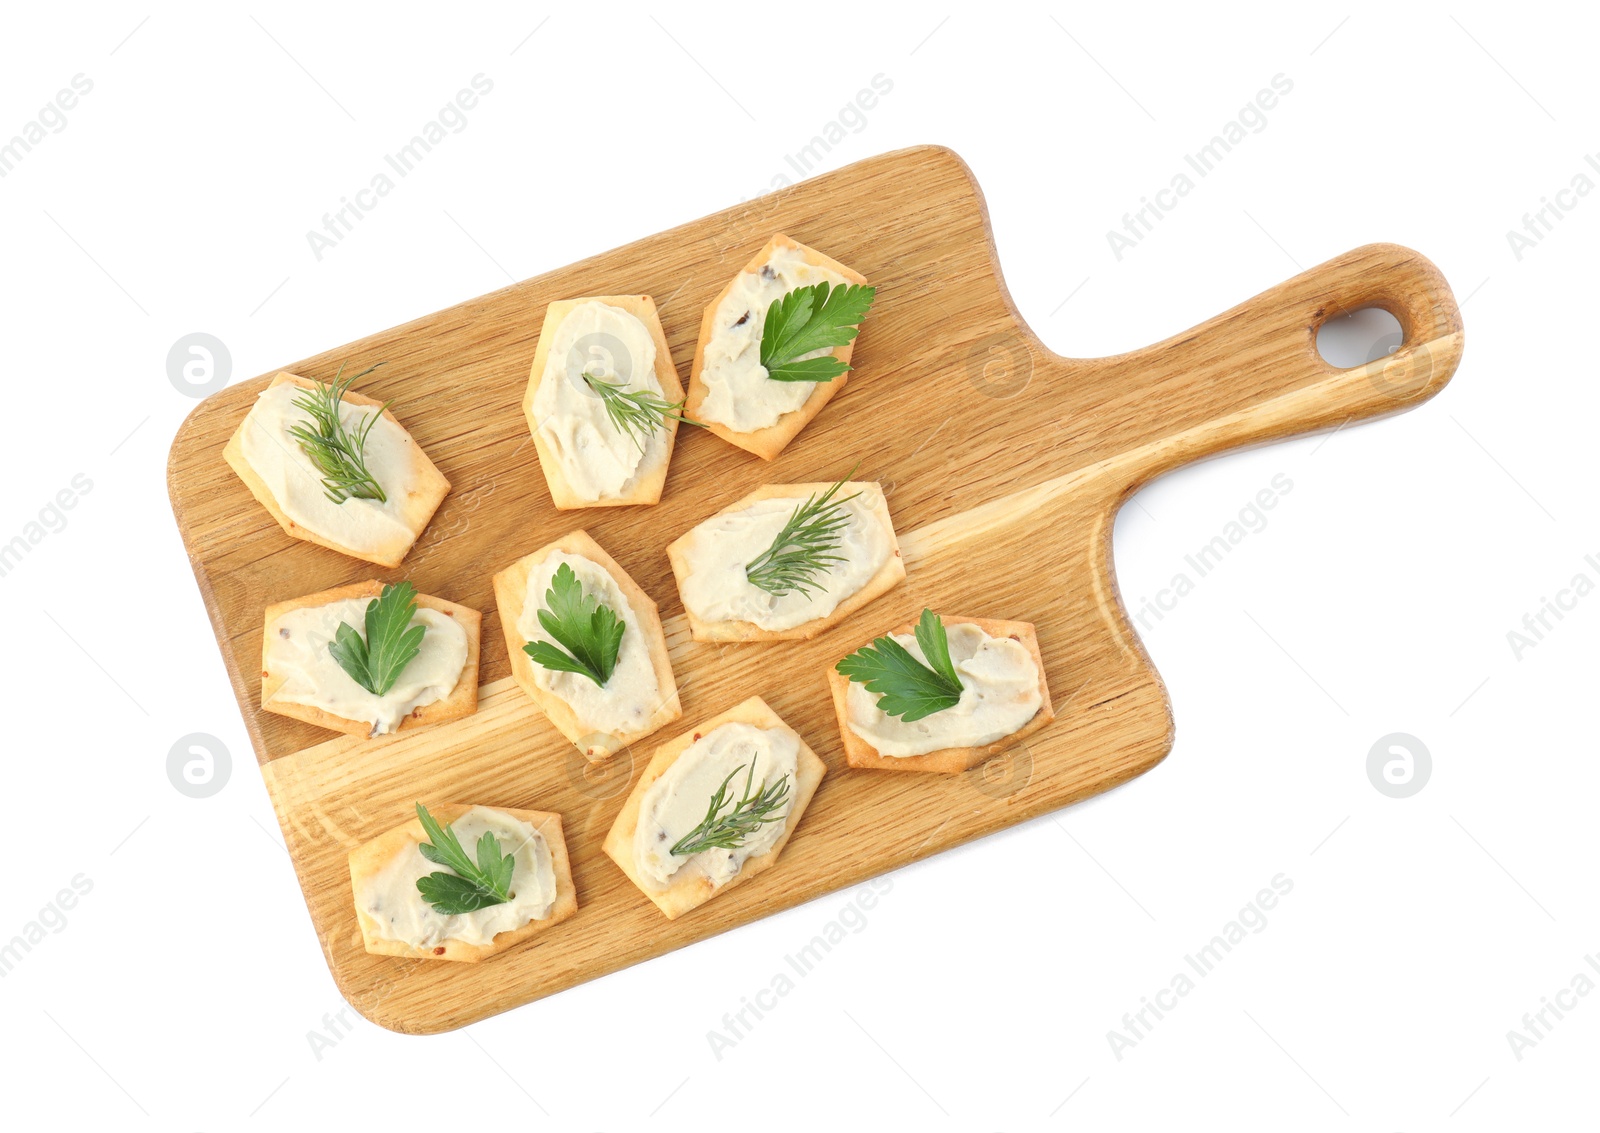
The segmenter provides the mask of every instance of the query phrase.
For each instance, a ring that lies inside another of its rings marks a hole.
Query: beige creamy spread
[[[531,570],[518,629],[528,642],[547,641],[559,645],[541,626],[537,613],[544,607],[555,573],[562,564],[569,565],[582,585],[584,596],[595,596],[621,618],[625,626],[615,667],[604,687],[582,674],[553,671],[534,663],[532,667],[537,686],[556,695],[572,709],[581,727],[606,734],[628,734],[643,729],[662,703],[662,695],[647,640],[634,609],[608,571],[590,559],[556,550]]]
[[[774,425],[783,414],[800,409],[814,393],[819,383],[774,381],[760,362],[760,343],[768,307],[789,291],[825,281],[835,285],[851,282],[836,272],[809,264],[800,250],[779,247],[760,269],[741,271],[714,313],[711,333],[705,347],[700,377],[707,392],[696,413],[699,420],[721,424],[737,432],[751,432]],[[831,348],[804,354],[800,358],[812,358],[831,353]]]
[[[786,730],[763,728],[733,721],[716,727],[691,744],[646,791],[642,799],[634,839],[635,866],[644,884],[659,891],[685,876],[704,876],[719,888],[738,874],[745,861],[768,852],[783,834],[796,791],[799,744],[795,736]],[[670,848],[705,821],[709,804],[724,779],[737,770],[725,793],[724,814],[741,800],[752,760],[755,768],[749,794],[754,795],[788,775],[789,789],[786,799],[772,814],[781,818],[763,824],[735,849],[712,848],[687,856],[672,855]]]
[[[1039,671],[1027,646],[1008,637],[995,638],[976,625],[965,623],[946,623],[950,656],[963,687],[959,703],[911,723],[878,710],[878,697],[853,680],[847,689],[847,714],[850,730],[873,746],[882,756],[897,757],[915,756],[949,748],[976,747],[992,743],[1022,728],[1040,710]],[[913,634],[896,634],[891,637],[924,664],[926,659]]]
[[[409,547],[415,536],[404,517],[404,502],[417,487],[415,472],[416,443],[399,425],[384,417],[368,433],[364,450],[366,466],[385,493],[387,501],[351,498],[336,504],[326,496],[321,474],[289,431],[293,426],[310,423],[310,415],[292,404],[309,391],[287,381],[262,391],[247,417],[240,437],[242,456],[266,486],[284,515],[310,532],[356,552],[374,553],[390,549],[397,541]],[[357,431],[378,408],[341,401],[340,416],[347,430]]]
[[[834,499],[860,493],[842,505],[850,516],[836,552],[846,561],[834,563],[809,594],[794,590],[778,597],[749,583],[745,566],[765,552],[806,496],[769,498],[740,509],[711,517],[691,531],[682,551],[688,575],[679,582],[683,604],[703,621],[745,621],[767,630],[786,630],[830,614],[837,606],[867,584],[893,553],[892,534],[880,517],[883,510],[882,490],[873,482],[854,482],[843,485]]]
[[[347,719],[371,722],[373,736],[393,731],[412,710],[450,696],[467,662],[468,638],[465,628],[453,617],[432,609],[418,607],[410,624],[427,627],[417,656],[407,664],[388,693],[380,697],[360,686],[335,660],[329,648],[342,621],[365,636],[365,611],[372,598],[341,599],[321,606],[299,608],[283,614],[266,628],[265,669],[285,678],[272,700],[315,707]]]
[[[628,496],[641,478],[654,474],[669,457],[668,429],[657,428],[641,445],[634,435],[618,429],[609,418],[604,400],[583,379],[583,374],[630,391],[665,395],[655,371],[656,345],[651,331],[641,319],[621,308],[590,299],[573,307],[554,331],[532,407],[546,452],[559,462],[562,478],[580,498],[597,501]]]
[[[356,905],[374,920],[378,937],[420,947],[433,947],[447,940],[477,945],[489,944],[498,933],[511,931],[550,915],[557,893],[551,850],[542,834],[532,825],[502,811],[479,806],[473,808],[449,825],[472,859],[477,861],[476,846],[483,833],[493,832],[503,853],[511,853],[515,861],[508,902],[462,914],[446,915],[435,910],[417,890],[417,880],[435,872],[452,872],[446,867],[426,860],[416,842],[410,842],[386,867],[362,882],[355,895]]]

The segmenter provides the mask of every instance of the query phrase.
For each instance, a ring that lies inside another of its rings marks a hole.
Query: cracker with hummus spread
[[[657,748],[606,837],[603,850],[670,920],[773,867],[800,821],[827,769],[821,758],[758,697],[752,697]],[[667,851],[698,831],[700,842],[708,838],[707,825],[720,816],[724,832],[735,814],[756,815],[764,820],[733,846],[720,846],[680,855]],[[722,805],[712,817],[713,789],[726,773]],[[762,813],[756,803],[782,795],[780,804]],[[766,768],[759,783],[751,781],[758,761]],[[641,840],[646,843],[644,858],[639,854]]]
[[[287,429],[314,424],[309,414],[291,404],[300,395],[296,389],[316,393],[324,383],[279,371],[224,446],[223,457],[288,536],[391,569],[401,563],[449,491],[450,483],[382,402],[347,390],[341,396],[343,406],[379,410],[383,419],[366,437],[366,464],[385,493],[385,500],[350,498],[338,504],[328,497],[323,476]],[[352,429],[359,427],[359,419],[340,413]]]
[[[493,576],[496,600],[514,679],[558,730],[592,762],[603,761],[619,749],[645,737],[682,716],[681,707],[656,604],[585,530],[577,530],[518,560]],[[524,647],[540,633],[538,617],[550,587],[533,584],[546,562],[558,556],[588,577],[584,593],[593,595],[597,585],[616,588],[612,601],[628,606],[617,614],[633,620],[624,631],[611,681],[602,687],[580,674],[553,672],[536,664]],[[593,573],[603,572],[610,584]]]
[[[910,722],[878,710],[879,697],[832,666],[826,670],[846,757],[850,767],[955,774],[975,767],[1040,730],[1055,718],[1034,624],[1020,621],[948,617],[941,619],[949,637],[948,649],[962,688],[961,699],[952,706]],[[906,624],[889,632],[919,662],[926,661],[914,635],[916,625]]]
[[[613,295],[554,301],[548,305],[522,406],[555,507],[562,510],[659,503],[685,397],[653,299],[648,295]]]
[[[540,875],[547,864],[553,888],[547,908],[496,913],[499,905],[449,918],[431,916],[412,875],[447,870],[413,852],[428,838],[418,817],[355,848],[348,856],[356,916],[366,951],[370,954],[476,963],[505,951],[571,917],[578,907],[560,815],[552,812],[507,808],[476,808],[461,804],[444,804],[428,808],[432,818],[448,827],[475,810],[531,826],[548,857],[538,854],[538,870],[527,870],[527,875]],[[526,911],[545,913],[517,926],[488,935],[496,920],[515,921]],[[515,855],[523,848],[501,838],[501,850]],[[470,856],[475,848],[463,837],[461,841]],[[469,935],[488,939],[465,939]]]
[[[269,605],[264,614],[261,683],[262,710],[364,738],[387,731],[401,731],[464,717],[477,712],[481,627],[481,614],[476,610],[430,595],[414,595],[419,619],[444,616],[437,629],[452,638],[462,661],[459,673],[447,692],[435,687],[433,697],[411,708],[391,727],[376,717],[363,719],[341,714],[334,708],[380,707],[375,699],[342,671],[328,654],[339,623],[330,616],[318,617],[316,612],[339,604],[345,607],[342,620],[364,634],[363,613],[367,600],[379,598],[385,585],[377,580],[368,580]],[[431,651],[446,642],[428,642],[432,629],[423,635],[423,648]],[[428,665],[421,654],[400,673],[401,682],[417,663]],[[451,621],[461,627],[463,642],[450,627]]]
[[[826,382],[782,382],[769,379],[760,363],[761,337],[768,308],[790,290],[819,283],[867,285],[866,278],[853,269],[780,233],[775,235],[705,309],[690,376],[686,407],[687,415],[706,424],[718,437],[770,461],[847,385],[848,371]],[[856,344],[853,340],[833,348],[831,354],[848,368]]]
[[[836,484],[814,483],[763,486],[694,527],[668,546],[667,551],[694,640],[706,642],[744,642],[809,639],[822,633],[903,581],[907,575],[882,487],[872,481],[847,481]],[[825,568],[804,588],[795,585],[780,595],[758,586],[762,556],[771,550],[790,519],[809,501],[835,504],[850,514],[834,546],[823,549]]]

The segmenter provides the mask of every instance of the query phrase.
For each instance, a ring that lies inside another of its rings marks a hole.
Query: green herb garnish
[[[338,505],[351,498],[387,501],[386,493],[366,466],[364,448],[368,436],[390,402],[371,413],[354,431],[347,429],[339,413],[342,400],[353,381],[372,372],[376,365],[341,382],[339,377],[344,369],[342,364],[332,383],[318,382],[314,390],[307,390],[292,403],[310,416],[310,426],[297,424],[288,431],[324,477],[323,484],[327,497]]]
[[[421,803],[416,803],[416,812],[429,841],[419,844],[419,850],[427,860],[447,867],[452,873],[436,872],[417,879],[417,889],[436,911],[449,917],[508,902],[511,898],[510,887],[514,871],[514,856],[503,853],[498,840],[492,832],[485,830],[476,845],[477,864],[468,857],[452,828],[440,826]]]
[[[859,492],[837,500],[832,498],[854,473],[854,469],[843,479],[838,481],[819,497],[814,495],[797,507],[766,551],[745,565],[746,575],[751,584],[778,597],[795,590],[807,595],[814,589],[821,589],[820,577],[831,570],[833,564],[846,561],[845,556],[836,553],[842,539],[842,532],[851,515],[843,505],[856,498]]]
[[[940,618],[925,608],[915,629],[915,639],[928,663],[923,663],[890,636],[881,637],[839,661],[835,667],[838,672],[879,696],[878,708],[886,714],[912,722],[957,704],[962,694],[962,686],[950,657],[946,630]]]
[[[727,776],[711,799],[705,819],[670,848],[671,855],[686,856],[711,848],[736,849],[764,824],[781,820],[787,816],[772,813],[788,798],[789,776],[785,775],[777,782],[765,786],[757,795],[751,796],[755,760],[751,760],[741,798],[736,803],[728,798],[727,789],[730,782],[744,766],[737,767]],[[727,813],[718,813],[731,803]]]
[[[597,596],[584,596],[582,585],[569,563],[561,563],[545,596],[546,607],[538,612],[539,623],[564,649],[545,641],[529,642],[522,647],[535,663],[549,670],[574,672],[588,677],[603,687],[615,669],[625,624],[610,608],[602,604]]]
[[[409,582],[384,586],[379,597],[369,602],[365,612],[365,636],[349,623],[341,622],[329,647],[330,652],[344,671],[362,687],[378,697],[388,693],[407,664],[417,656],[426,631],[425,625],[410,625],[416,611],[415,590]]]
[[[645,441],[669,419],[691,425],[706,427],[703,423],[684,416],[682,412],[686,399],[671,403],[649,389],[630,391],[623,386],[583,372],[580,376],[588,387],[600,397],[610,421],[617,430],[629,436],[642,452]]]
[[[767,308],[761,341],[760,361],[771,380],[828,382],[851,369],[831,354],[798,361],[801,356],[819,350],[841,346],[853,341],[876,293],[873,286],[846,284],[832,286],[827,281],[790,291]]]

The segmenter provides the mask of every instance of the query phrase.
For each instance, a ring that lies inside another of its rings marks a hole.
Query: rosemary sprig
[[[645,441],[669,419],[691,425],[706,427],[704,423],[693,420],[682,413],[686,398],[672,403],[649,389],[630,391],[621,384],[607,381],[584,371],[581,376],[586,385],[600,397],[613,427],[631,438],[642,452]]]
[[[310,424],[297,424],[288,431],[324,477],[323,484],[327,497],[339,505],[351,498],[387,501],[386,493],[366,466],[364,448],[368,435],[390,403],[386,403],[371,414],[353,431],[346,428],[340,414],[341,402],[353,381],[372,372],[381,362],[341,382],[343,364],[331,383],[318,382],[314,390],[308,390],[294,400],[293,405],[309,414]]]
[[[813,589],[821,589],[820,578],[832,569],[833,564],[845,561],[845,557],[836,553],[842,539],[842,531],[850,519],[850,513],[843,505],[859,496],[860,492],[835,500],[835,495],[854,473],[854,469],[820,496],[814,495],[798,506],[768,548],[745,566],[747,578],[751,584],[780,598],[795,589],[808,596]]]
[[[495,835],[488,830],[483,833],[476,847],[477,863],[471,861],[451,826],[441,826],[420,802],[416,804],[416,813],[428,839],[418,846],[423,858],[446,867],[454,872],[435,872],[418,879],[416,885],[421,896],[443,915],[458,915],[508,902],[511,898],[510,888],[515,866],[514,855],[504,854]]]
[[[728,775],[711,798],[705,819],[670,848],[671,855],[686,856],[711,848],[736,849],[764,824],[781,820],[787,816],[772,813],[787,800],[790,776],[786,775],[776,782],[765,786],[757,795],[751,795],[755,762],[752,758],[741,797],[724,813],[719,813],[732,801],[727,794],[729,784],[743,766],[737,767]]]

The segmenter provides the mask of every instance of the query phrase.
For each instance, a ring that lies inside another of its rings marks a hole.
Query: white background
[[[1581,572],[1594,579],[1594,266],[1600,195],[1586,197],[1519,260],[1505,234],[1580,173],[1600,142],[1591,63],[1596,28],[1573,8],[1117,5],[667,8],[277,5],[258,9],[35,5],[7,10],[0,81],[0,141],[21,129],[78,73],[94,88],[0,182],[0,305],[8,398],[0,543],[20,533],[78,473],[93,487],[5,578],[7,869],[0,942],[22,932],[76,875],[93,887],[0,982],[0,1108],[101,1128],[429,1128],[487,1119],[537,1128],[946,1124],[959,1128],[1223,1125],[1260,1129],[1568,1127],[1593,1110],[1600,993],[1584,999],[1519,1059],[1506,1037],[1600,952],[1593,712],[1600,598],[1587,597],[1519,658],[1506,635]],[[1114,550],[1129,605],[1157,592],[1279,472],[1294,486],[1247,538],[1144,636],[1174,701],[1178,742],[1165,763],[1117,792],[899,872],[854,933],[719,1062],[706,1036],[852,900],[842,893],[451,1035],[406,1039],[346,1015],[324,966],[165,499],[166,446],[193,401],[167,380],[168,348],[198,330],[228,345],[234,381],[738,202],[763,190],[876,74],[893,86],[820,168],[927,141],[956,148],[983,184],[1008,285],[1025,317],[1054,350],[1091,357],[1162,339],[1349,247],[1390,239],[1434,258],[1464,304],[1468,352],[1451,386],[1415,413],[1220,459],[1151,485],[1120,516]],[[466,123],[319,262],[305,236],[477,73],[494,83]],[[1294,90],[1139,246],[1116,259],[1106,237],[1278,73]],[[1118,1059],[1107,1037],[1279,873],[1294,888],[1195,991]],[[200,731],[232,752],[232,777],[213,798],[186,798],[167,779],[168,748]],[[1427,745],[1433,774],[1411,798],[1388,798],[1368,781],[1368,749],[1398,731]]]

